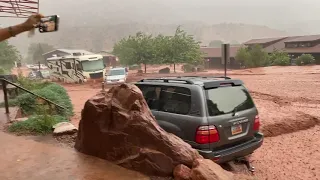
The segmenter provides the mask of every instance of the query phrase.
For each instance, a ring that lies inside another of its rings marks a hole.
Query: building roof
[[[269,53],[273,52],[276,48],[276,50],[281,50],[285,49],[285,42],[289,41],[293,39],[295,39],[300,37],[302,36],[291,36],[293,37],[288,37],[268,46],[269,47],[264,48],[265,51]]]
[[[285,41],[286,42],[306,42],[320,40],[320,35],[309,35],[305,36],[300,36],[300,37]]]
[[[74,53],[79,53],[87,55],[95,54],[94,53],[84,50],[67,49],[56,49],[54,50],[43,54],[41,55],[45,55],[51,53],[55,51],[61,51],[71,55]]]
[[[220,57],[222,56],[222,52],[221,48],[204,47],[201,47],[200,50],[204,53],[203,57]],[[242,47],[240,46],[230,46],[230,57],[235,57],[237,53],[237,51]]]
[[[287,37],[278,37],[276,38],[266,38],[256,39],[252,39],[242,44],[248,45],[257,44],[263,44],[272,42],[279,41],[286,38]]]

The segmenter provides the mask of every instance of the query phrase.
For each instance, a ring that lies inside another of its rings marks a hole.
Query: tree
[[[146,73],[146,64],[159,64],[163,63],[168,64],[174,64],[174,72],[175,70],[175,63],[193,63],[198,62],[201,58],[200,43],[194,40],[194,38],[178,27],[175,32],[174,36],[165,36],[161,34],[155,37],[139,32],[134,36],[130,36],[126,38],[121,39],[118,43],[115,44],[113,51],[114,54],[119,57],[121,63],[127,65],[140,64],[144,64]]]
[[[259,45],[255,45],[249,49],[250,56],[250,60],[252,64],[251,68],[252,67],[261,67],[269,65],[268,53],[262,50],[264,49]]]
[[[279,66],[286,66],[290,65],[290,58],[286,52],[280,51],[279,51],[275,49],[269,56],[269,61],[270,65]]]
[[[250,55],[249,51],[247,47],[241,47],[238,51],[235,57],[235,59],[239,62],[241,66],[245,66],[246,64],[246,60],[250,59]]]
[[[223,41],[219,40],[214,40],[209,43],[209,47],[221,47],[221,46],[223,43]]]
[[[16,47],[9,44],[8,41],[4,41],[0,42],[0,61],[1,67],[3,70],[4,71],[9,71],[14,67],[15,63],[21,61],[21,56],[19,52],[16,48]]]
[[[37,62],[44,63],[44,65],[46,61],[43,56],[44,53],[54,50],[55,48],[51,45],[44,43],[32,43],[31,45],[30,43],[28,50],[28,54],[27,61],[30,63],[39,63]]]
[[[179,25],[176,30],[174,36],[171,36],[162,38],[161,49],[163,56],[159,59],[161,59],[165,60],[162,62],[169,64],[173,64],[174,66],[174,72],[176,72],[175,64],[180,63],[195,63],[200,61],[201,59],[200,42],[196,41],[193,37],[194,36],[188,35],[183,29],[182,31]]]
[[[262,47],[258,45],[255,45],[251,47],[240,48],[237,53],[235,58],[240,62],[238,63],[240,63],[246,67],[252,68],[253,67],[260,67],[269,65],[269,59],[268,55],[265,51],[264,52]]]
[[[315,63],[315,58],[310,54],[303,54],[296,59],[296,64],[300,66],[305,65],[311,64]]]
[[[146,72],[146,65],[149,63],[154,63],[155,56],[154,41],[152,35],[148,35],[141,32],[137,32],[135,36],[129,36],[128,38],[124,38],[119,41],[119,42],[115,44],[113,51],[114,54],[119,57],[121,63],[124,64],[128,65],[139,64],[144,64],[145,70],[145,74]]]

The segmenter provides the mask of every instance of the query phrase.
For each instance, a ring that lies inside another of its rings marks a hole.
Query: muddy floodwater
[[[320,80],[320,66],[310,66],[304,67],[293,66],[289,67],[271,67],[240,70],[228,71],[229,77],[238,78],[244,81],[246,86],[250,91],[259,111],[261,122],[261,130],[265,133],[266,137],[263,146],[252,155],[250,160],[256,169],[255,176],[259,179],[264,179],[281,180],[292,179],[311,180],[320,179],[320,153],[319,149],[320,145]],[[100,90],[100,84],[94,86],[90,85],[80,86],[66,86],[74,104],[76,114],[73,120],[74,124],[78,124],[82,107],[87,98],[93,96],[96,92]],[[130,81],[136,81],[148,77],[157,77],[164,76],[156,73],[162,66],[153,66],[148,69],[148,75],[137,76],[135,71],[130,71]],[[191,74],[194,75],[203,75],[208,76],[223,72],[214,70],[203,73]],[[179,72],[173,76],[187,75]]]
[[[265,141],[261,148],[256,151],[250,158],[250,159],[256,170],[255,175],[257,179],[280,180],[315,180],[320,179],[320,102],[320,66],[309,66],[303,67],[291,66],[289,67],[271,67],[228,71],[228,75],[233,78],[237,78],[243,80],[251,93],[259,112],[261,123],[261,130],[265,135]],[[34,175],[32,179],[50,179],[50,174],[54,175],[55,179],[145,179],[145,177],[135,172],[129,171],[104,161],[77,153],[70,148],[62,148],[45,145],[29,140],[29,145],[24,144],[25,140],[19,137],[17,138],[7,134],[1,133],[0,138],[1,147],[0,162],[0,179],[29,179],[24,176]],[[72,100],[75,114],[71,122],[77,126],[81,117],[81,111],[87,99],[96,94],[101,88],[101,83],[96,84],[74,85],[63,85],[67,90]],[[128,80],[132,82],[148,77],[157,77],[164,76],[156,73],[162,66],[148,66],[148,73],[143,75],[137,75],[135,71],[130,71]],[[201,73],[183,74],[178,67],[178,72],[174,74],[169,74],[172,76],[189,75],[195,75],[208,76],[224,72],[220,71],[209,71]],[[9,139],[12,143],[5,139]]]

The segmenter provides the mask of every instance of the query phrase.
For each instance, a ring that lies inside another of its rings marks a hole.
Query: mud
[[[320,127],[319,123],[320,115],[320,79],[320,66],[309,66],[303,67],[292,66],[288,67],[270,67],[228,71],[228,75],[234,78],[238,78],[244,81],[246,86],[251,93],[258,108],[261,121],[261,130],[265,133],[266,137],[263,146],[254,153],[249,159],[255,167],[256,171],[255,175],[256,179],[270,179],[277,180],[292,179],[311,180],[320,179],[320,153],[319,149],[320,145]],[[77,126],[80,119],[80,114],[86,100],[96,94],[101,88],[101,82],[82,85],[64,85],[68,91],[74,105],[75,116],[72,118],[72,122]],[[167,66],[148,66],[148,73],[138,77],[135,71],[130,71],[128,81],[133,82],[148,77],[161,77],[165,75],[155,74],[158,70]],[[196,73],[183,73],[177,66],[177,73],[170,74],[170,76],[191,75],[207,76],[220,75],[224,74],[222,70],[218,70]]]
[[[256,171],[255,176],[260,180],[266,179],[279,180],[316,180],[320,179],[320,150],[319,152],[320,143],[319,139],[320,135],[320,126],[316,126],[310,129],[296,132],[279,136],[266,138],[263,146],[254,153],[251,158],[252,164],[256,167]]]
[[[73,149],[56,147],[49,144],[40,143],[30,139],[26,139],[25,137],[19,137],[0,132],[0,142],[1,144],[0,149],[1,153],[0,158],[0,167],[1,171],[0,176],[0,180],[20,180],[24,179],[41,180],[45,179],[46,180],[71,180],[88,179],[92,180],[103,179],[121,179],[126,180],[136,179],[147,180],[149,178],[139,173],[128,170],[115,165],[109,162],[79,153],[78,153]]]

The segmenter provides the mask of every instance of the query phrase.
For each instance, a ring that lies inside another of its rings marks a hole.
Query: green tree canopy
[[[241,47],[238,51],[235,57],[236,60],[243,66],[247,65],[246,64],[246,60],[247,62],[250,58],[250,54],[249,51],[247,47]]]
[[[209,47],[219,47],[220,48],[223,43],[223,41],[219,40],[214,40],[209,43]]]
[[[152,36],[141,32],[137,32],[135,36],[129,36],[128,38],[124,38],[119,41],[119,42],[115,44],[113,51],[114,54],[119,57],[121,65],[122,64],[128,65],[139,64],[144,64],[145,68],[145,73],[146,71],[146,66],[148,63],[152,63],[155,58],[154,40]]]
[[[27,62],[30,63],[39,63],[37,62],[44,63],[44,65],[46,61],[42,55],[47,52],[54,50],[55,48],[51,45],[44,43],[33,43],[29,45],[28,52]]]
[[[8,43],[8,41],[4,41],[0,42],[0,61],[1,67],[3,70],[1,71],[8,71],[12,69],[14,67],[15,63],[21,61],[21,56],[18,50],[13,46]]]
[[[243,47],[239,49],[237,53],[235,58],[240,62],[243,66],[251,68],[252,67],[260,67],[269,65],[269,58],[268,53],[265,52],[262,47],[258,45],[255,45],[251,47]]]
[[[193,37],[194,36],[188,35],[183,29],[182,31],[179,25],[176,30],[174,36],[165,37],[163,40],[162,47],[163,52],[162,50],[163,57],[162,55],[161,59],[164,59],[163,63],[169,64],[173,64],[174,66],[174,73],[175,71],[175,64],[178,63],[195,63],[201,60],[201,56],[202,54],[200,50],[200,42],[196,41]]]
[[[192,63],[201,60],[200,43],[194,40],[194,38],[178,27],[175,32],[174,36],[165,36],[161,34],[155,37],[139,32],[134,36],[130,36],[121,40],[115,44],[113,51],[114,54],[119,57],[121,64],[129,65],[138,64],[144,64],[146,73],[146,64],[174,64],[174,71],[175,69],[175,63]]]

